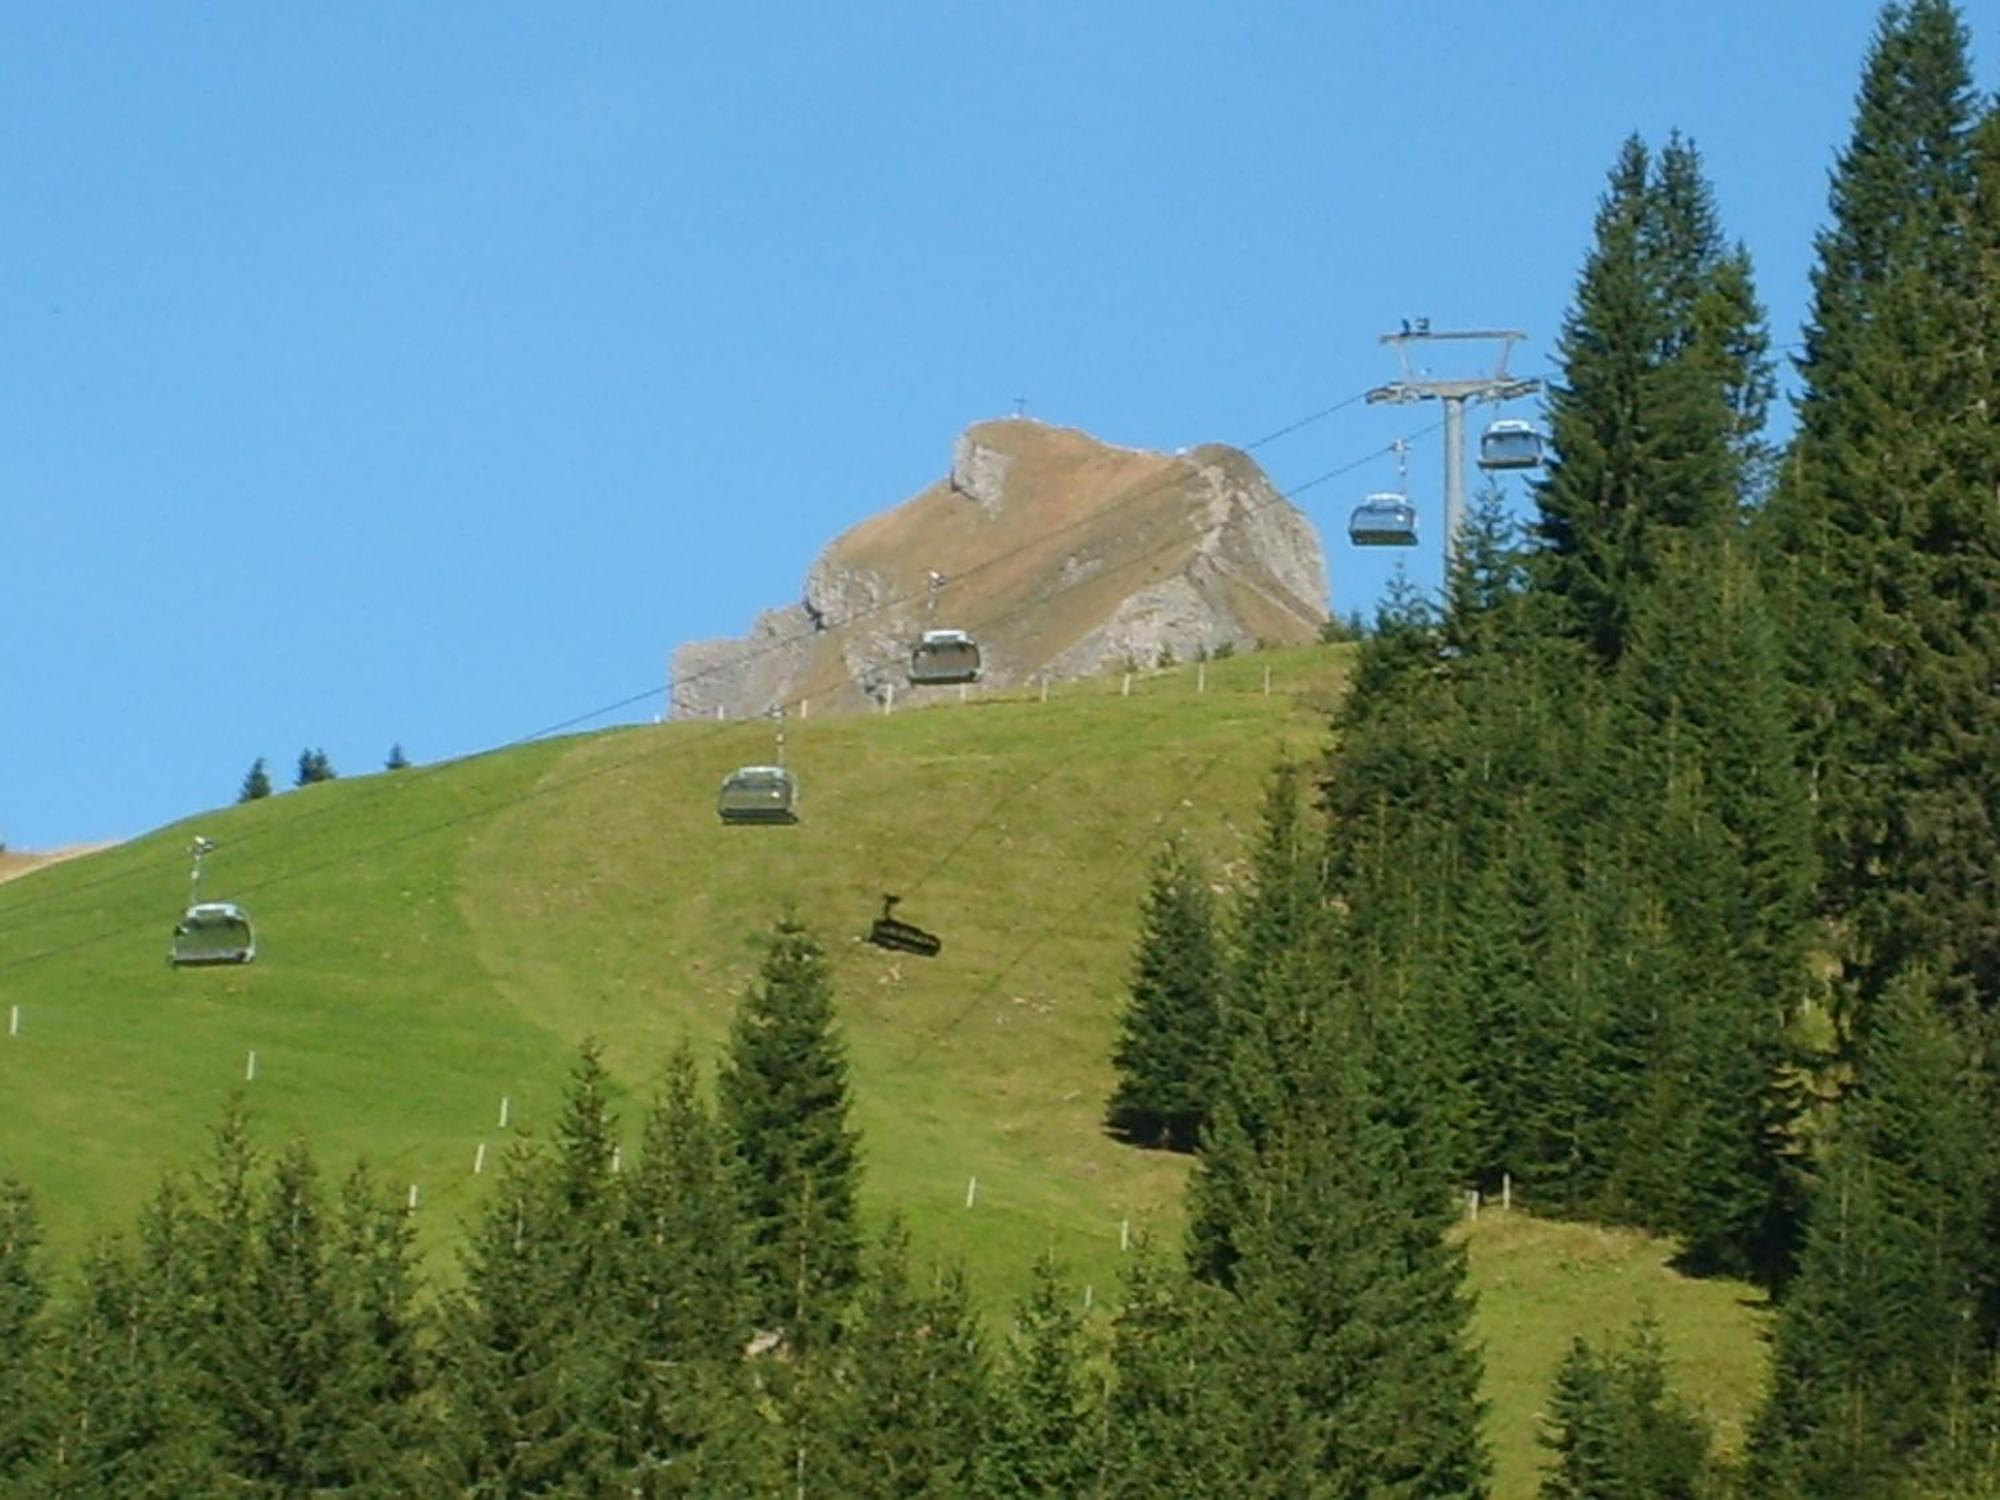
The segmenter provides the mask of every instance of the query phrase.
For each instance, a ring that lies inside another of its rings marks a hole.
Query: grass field
[[[214,812],[0,885],[0,1008],[19,1006],[18,1034],[0,1036],[0,1167],[30,1184],[59,1254],[128,1219],[168,1166],[195,1161],[229,1094],[245,1090],[263,1141],[303,1135],[331,1167],[364,1155],[392,1180],[420,1188],[423,1243],[442,1261],[478,1202],[475,1151],[547,1124],[578,1039],[596,1035],[637,1116],[663,1055],[683,1034],[711,1056],[773,918],[793,911],[818,931],[832,955],[864,1144],[869,1215],[902,1209],[922,1250],[963,1258],[989,1307],[1012,1299],[1034,1254],[1053,1245],[1102,1306],[1116,1287],[1121,1226],[1174,1235],[1185,1162],[1120,1146],[1099,1128],[1108,1059],[1148,858],[1170,832],[1202,848],[1224,879],[1240,862],[1265,774],[1279,754],[1317,751],[1350,658],[1332,647],[1264,653],[1192,668],[1072,686],[1042,703],[1028,695],[789,725],[785,757],[801,778],[803,822],[792,828],[723,828],[713,814],[715,787],[733,765],[772,758],[770,725],[671,723],[539,743],[449,765],[333,782]],[[1762,1357],[1742,1288],[1673,1277],[1658,1241],[1490,1214],[1470,1231],[1505,1495],[1531,1491],[1533,1418],[1550,1370],[1572,1332],[1621,1327],[1649,1300],[1666,1322],[1686,1386],[1729,1430],[1755,1388]],[[242,901],[257,920],[260,961],[246,969],[172,970],[163,962],[196,831],[216,841],[202,896]],[[858,941],[886,890],[904,896],[899,913],[945,937],[938,960],[891,956]]]

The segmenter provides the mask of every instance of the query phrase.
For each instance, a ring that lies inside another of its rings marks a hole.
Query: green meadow
[[[1037,1253],[1053,1246],[1097,1307],[1114,1301],[1126,1237],[1176,1238],[1185,1160],[1119,1145],[1100,1126],[1113,1035],[1150,856],[1172,834],[1200,848],[1223,884],[1239,870],[1264,776],[1277,757],[1318,754],[1350,660],[1349,647],[1276,651],[1069,686],[1049,696],[940,692],[892,714],[788,722],[784,756],[802,783],[802,821],[794,827],[722,827],[713,811],[717,784],[733,766],[774,757],[770,723],[672,723],[544,741],[436,766],[339,780],[212,812],[0,884],[0,1010],[18,1006],[18,1030],[0,1039],[0,1166],[33,1189],[58,1260],[123,1226],[169,1168],[196,1166],[229,1096],[242,1092],[263,1143],[303,1136],[331,1171],[359,1157],[416,1194],[420,1235],[443,1274],[496,1158],[514,1135],[548,1128],[578,1041],[594,1035],[625,1090],[633,1133],[661,1060],[682,1036],[712,1058],[773,919],[792,912],[815,930],[832,956],[865,1154],[868,1213],[903,1212],[922,1252],[963,1259],[988,1307],[1005,1308]],[[1745,1287],[1676,1276],[1663,1241],[1535,1219],[1519,1209],[1468,1225],[1503,1495],[1533,1492],[1535,1412],[1570,1335],[1622,1328],[1646,1306],[1665,1322],[1677,1381],[1733,1436],[1762,1379],[1761,1304]],[[164,961],[196,833],[215,841],[201,895],[243,902],[255,918],[260,959],[249,967],[175,971]],[[860,941],[885,892],[903,897],[898,914],[943,936],[938,959],[891,955]]]

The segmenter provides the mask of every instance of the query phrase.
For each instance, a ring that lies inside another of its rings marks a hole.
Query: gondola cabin
[[[723,780],[718,799],[718,813],[724,824],[791,824],[799,821],[797,783],[789,771],[779,766],[747,766],[734,771]]]
[[[1414,546],[1417,541],[1417,517],[1415,508],[1401,493],[1382,492],[1368,495],[1352,513],[1349,528],[1350,539],[1356,546]]]
[[[909,682],[918,686],[951,685],[978,681],[981,669],[980,649],[974,638],[962,629],[926,630],[912,649],[908,672]]]
[[[1490,472],[1535,468],[1543,463],[1543,444],[1541,436],[1531,422],[1515,419],[1501,419],[1491,423],[1482,434],[1478,459],[1479,467]]]
[[[206,902],[188,908],[174,929],[170,963],[176,967],[251,963],[256,957],[254,934],[248,914],[237,904],[225,902]]]

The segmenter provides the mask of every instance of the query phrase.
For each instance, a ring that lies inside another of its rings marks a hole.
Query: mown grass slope
[[[1208,665],[1203,693],[1194,667],[1059,691],[788,725],[786,756],[802,778],[804,822],[793,828],[722,828],[712,811],[716,783],[735,764],[771,758],[770,725],[674,723],[544,742],[434,768],[335,782],[212,813],[0,885],[0,1007],[20,1006],[19,1034],[0,1037],[0,1165],[33,1187],[59,1251],[126,1223],[166,1168],[195,1162],[230,1093],[245,1090],[263,1141],[302,1134],[332,1168],[363,1155],[394,1181],[418,1186],[424,1241],[444,1262],[485,1181],[471,1172],[481,1142],[493,1157],[516,1129],[546,1129],[579,1038],[598,1036],[636,1119],[662,1057],[683,1034],[712,1057],[773,918],[792,911],[818,930],[832,955],[866,1158],[866,1205],[875,1219],[900,1207],[923,1249],[964,1259],[989,1306],[1004,1306],[1036,1253],[1053,1245],[1100,1304],[1115,1294],[1121,1227],[1173,1238],[1186,1162],[1117,1145],[1100,1128],[1112,1037],[1149,857],[1170,832],[1188,838],[1227,880],[1246,847],[1264,774],[1280,755],[1317,752],[1349,658],[1334,648],[1271,652]],[[1496,1442],[1511,1475],[1532,1471],[1532,1405],[1570,1330],[1624,1322],[1630,1278],[1558,1275],[1562,1251],[1496,1253],[1485,1224],[1472,1239],[1495,1389]],[[187,892],[186,846],[196,831],[216,841],[203,895],[241,899],[256,916],[261,958],[250,968],[174,972],[164,962],[168,929]],[[1665,1248],[1630,1239],[1624,1258],[1653,1256],[1659,1312],[1675,1328],[1684,1308],[1723,1368],[1755,1370],[1754,1311],[1657,1270]],[[905,898],[899,913],[945,937],[937,961],[890,956],[857,940],[887,890]],[[1697,1390],[1731,1420],[1750,1385],[1704,1377]],[[1574,1230],[1517,1228],[1556,1245]]]

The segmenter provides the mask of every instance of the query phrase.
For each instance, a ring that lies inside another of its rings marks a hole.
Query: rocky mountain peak
[[[947,476],[902,503],[863,521],[829,543],[808,570],[800,601],[759,613],[746,637],[688,643],[672,653],[673,715],[748,717],[809,698],[813,712],[867,707],[895,685],[899,701],[919,701],[941,689],[911,689],[904,678],[910,644],[927,627],[969,629],[982,643],[984,684],[998,687],[1092,675],[1126,663],[1191,658],[1222,646],[1310,640],[1326,617],[1327,581],[1323,550],[1313,527],[1244,452],[1211,444],[1172,455],[1115,447],[1077,430],[1016,418],[976,424],[957,436]]]

